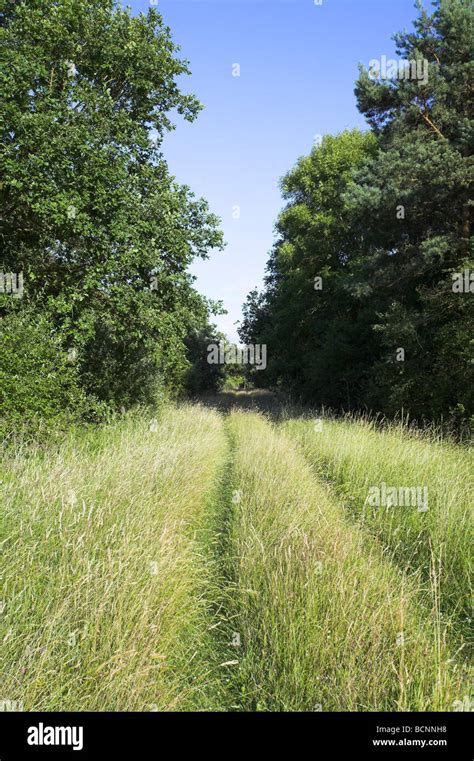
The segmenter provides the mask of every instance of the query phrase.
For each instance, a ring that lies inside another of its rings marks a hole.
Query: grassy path
[[[418,614],[415,584],[384,557],[375,544],[371,550],[363,533],[348,523],[340,506],[314,476],[293,442],[259,416],[233,413],[229,423],[235,439],[234,486],[242,496],[235,509],[232,531],[232,554],[236,567],[236,610],[242,650],[239,668],[244,710],[435,710],[448,709],[462,691],[462,677],[449,665],[444,633],[435,617],[431,621]]]
[[[71,441],[56,456],[20,458],[5,464],[2,487],[2,598],[4,605],[1,626],[0,670],[3,699],[23,701],[25,710],[178,710],[219,708],[221,691],[215,687],[208,613],[215,591],[212,561],[201,544],[209,518],[207,508],[226,447],[221,417],[197,407],[167,410],[159,421],[133,419]]]
[[[318,476],[329,479],[348,514],[379,542],[388,556],[392,558],[407,575],[419,576],[420,602],[428,609],[439,609],[455,647],[467,655],[469,638],[472,632],[472,556],[473,540],[472,507],[474,460],[470,449],[409,434],[402,429],[376,430],[371,423],[327,420],[317,427],[313,421],[289,421],[284,427],[293,440],[298,442]],[[368,496],[375,487],[380,489],[383,483],[387,492],[389,487],[418,488],[418,495],[426,495],[426,505],[420,500],[421,510],[415,505],[370,505]]]
[[[325,441],[314,441],[307,423],[298,422],[275,426],[257,412],[214,411],[196,405],[164,409],[155,422],[133,415],[99,431],[76,432],[56,451],[21,452],[5,459],[0,479],[1,514],[0,675],[3,699],[22,701],[25,710],[244,710],[448,710],[468,693],[466,668],[452,644],[456,617],[441,616],[442,596],[434,597],[419,564],[425,550],[415,551],[415,526],[388,527],[366,519],[359,524],[346,506],[347,495],[331,489],[324,478],[338,466],[341,485],[349,480],[354,494],[360,495],[371,479],[398,475],[386,469],[396,453],[383,459],[376,445],[364,461],[362,441],[358,441],[355,456],[363,459],[359,470],[350,462],[336,431]],[[450,573],[459,572],[465,527],[461,520],[458,537],[453,516],[459,517],[460,491],[443,531],[430,516],[430,551],[440,542],[451,554]],[[434,455],[433,472],[427,451],[417,462],[414,449],[410,454],[411,474],[428,478],[435,495],[443,466],[458,474],[455,463]],[[433,589],[443,590],[448,582],[439,575]],[[449,598],[456,601],[465,577]],[[409,466],[399,453],[400,468]]]

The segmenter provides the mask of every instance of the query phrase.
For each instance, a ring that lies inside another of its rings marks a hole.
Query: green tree
[[[402,60],[423,62],[428,75],[421,80],[416,78],[374,79],[363,69],[356,86],[359,109],[367,118],[379,142],[378,155],[356,178],[348,194],[348,203],[354,213],[354,228],[365,231],[366,251],[362,269],[354,277],[370,282],[368,296],[377,306],[377,318],[374,326],[380,335],[384,350],[374,369],[374,383],[369,398],[372,404],[391,413],[403,406],[419,417],[439,417],[463,408],[468,415],[473,413],[473,377],[472,342],[474,315],[472,293],[453,293],[453,274],[474,267],[471,245],[472,184],[474,124],[472,116],[472,95],[474,10],[470,0],[444,0],[435,2],[435,12],[430,15],[421,8],[413,33],[396,34],[397,52]],[[401,347],[405,352],[405,362],[398,362],[395,355]]]
[[[184,339],[197,300],[187,268],[194,257],[205,257],[209,249],[223,245],[216,219],[202,199],[196,199],[187,186],[179,186],[170,175],[161,150],[164,133],[173,128],[169,112],[176,112],[191,122],[201,108],[195,97],[181,93],[175,80],[188,72],[187,63],[176,57],[177,49],[160,15],[153,9],[134,18],[114,0],[0,0],[0,106],[1,134],[0,157],[0,246],[4,269],[25,273],[25,303],[32,302],[49,312],[65,347],[77,347],[80,376],[86,389],[101,399],[121,404],[148,398],[160,376],[170,385],[181,382],[186,365]]]
[[[208,346],[225,340],[225,335],[217,330],[216,325],[210,322],[210,316],[226,314],[222,302],[201,299],[201,310],[197,306],[193,313],[193,318],[184,341],[186,348],[186,359],[188,363],[185,379],[185,389],[192,395],[205,391],[218,391],[223,387],[226,375],[226,367],[220,364],[212,364],[208,362]]]
[[[473,285],[462,292],[453,291],[453,278],[462,273],[474,274],[471,231],[474,122],[472,116],[472,49],[474,10],[469,0],[442,0],[430,15],[421,8],[412,33],[396,34],[397,54],[409,64],[408,74],[385,80],[362,68],[355,88],[360,111],[368,118],[371,133],[345,133],[335,138],[328,137],[283,180],[283,196],[290,202],[277,223],[279,237],[270,258],[264,293],[250,293],[245,309],[241,335],[268,343],[267,383],[279,382],[314,402],[340,407],[366,407],[393,415],[403,408],[418,419],[448,417],[459,424],[474,414],[472,340],[474,326]],[[316,293],[311,292],[312,278],[319,277]]]
[[[353,130],[342,133],[336,137],[326,136],[320,147],[315,147],[309,156],[301,158],[294,169],[282,179],[282,191],[287,204],[277,223],[278,238],[268,264],[265,293],[251,292],[244,308],[244,320],[240,330],[241,340],[267,343],[268,370],[259,375],[258,380],[281,385],[295,393],[331,406],[345,405],[351,407],[361,402],[367,355],[372,356],[374,339],[368,326],[364,310],[360,310],[357,295],[352,287],[352,267],[363,245],[363,235],[354,238],[351,218],[345,211],[343,198],[354,171],[374,153],[376,141],[372,135]]]

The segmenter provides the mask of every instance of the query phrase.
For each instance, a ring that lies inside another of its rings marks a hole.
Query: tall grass
[[[456,657],[461,591],[465,594],[468,527],[466,518],[469,454],[454,447],[413,439],[398,431],[381,434],[365,424],[324,423],[322,435],[309,422],[293,421],[274,428],[261,414],[232,412],[227,418],[198,406],[162,409],[156,421],[134,414],[96,430],[74,430],[62,444],[7,450],[0,475],[1,521],[0,700],[20,701],[26,710],[162,710],[450,710],[468,694],[464,660]],[[429,483],[430,508],[426,514],[361,512],[360,524],[354,520],[368,485],[381,481],[404,485]]]
[[[298,441],[318,474],[331,479],[336,485],[349,513],[377,538],[388,554],[408,574],[421,574],[420,590],[428,608],[439,607],[450,627],[453,640],[464,650],[471,626],[472,606],[471,586],[473,465],[472,449],[407,432],[402,426],[380,430],[368,421],[338,421],[324,420],[321,426],[316,427],[314,421],[288,421],[285,427],[287,432]],[[412,486],[427,487],[428,509],[424,512],[412,506],[370,506],[367,500],[371,487],[379,487],[383,482],[388,486]]]
[[[349,524],[338,503],[330,497],[326,486],[317,480],[293,442],[256,414],[233,413],[229,425],[235,448],[233,485],[241,500],[236,502],[231,534],[231,552],[234,564],[234,627],[242,642],[236,650],[239,665],[235,665],[242,709],[275,710],[450,710],[454,700],[462,699],[464,692],[462,671],[451,663],[439,617],[426,617],[418,611],[416,582],[393,566],[373,542],[372,549],[360,529]]]
[[[165,410],[158,422],[134,417],[92,433],[74,435],[53,455],[10,456],[3,466],[1,489],[1,548],[3,613],[0,617],[0,668],[1,700],[22,700],[25,710],[177,710],[218,708],[222,704],[212,649],[209,612],[214,593],[214,565],[203,543],[209,531],[208,503],[216,488],[225,449],[222,421],[217,414],[198,407]]]

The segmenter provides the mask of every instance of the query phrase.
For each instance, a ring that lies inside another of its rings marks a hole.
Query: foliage
[[[32,0],[16,3],[2,0],[0,7],[1,70],[0,91],[1,146],[0,231],[4,269],[25,273],[25,301],[49,313],[64,347],[77,349],[82,387],[100,399],[118,405],[150,400],[158,383],[173,387],[182,382],[186,367],[184,340],[197,300],[187,268],[194,257],[205,257],[209,248],[222,246],[216,219],[202,199],[196,199],[187,187],[178,185],[170,175],[161,148],[164,133],[173,128],[169,114],[173,111],[193,122],[201,106],[196,99],[179,91],[176,79],[189,71],[186,62],[176,57],[177,48],[156,10],[133,17],[114,0]]]
[[[321,146],[299,162],[283,181],[283,195],[290,202],[277,223],[279,236],[269,261],[265,290],[262,294],[250,293],[245,308],[241,337],[268,343],[269,362],[265,382],[284,384],[304,397],[334,407],[354,408],[369,407],[393,415],[402,408],[420,419],[449,418],[458,422],[467,421],[474,411],[472,337],[474,326],[473,291],[453,292],[455,273],[474,272],[471,230],[471,188],[474,123],[468,106],[471,99],[473,7],[467,0],[448,0],[437,4],[432,16],[421,10],[413,32],[395,36],[399,55],[408,61],[427,60],[427,80],[403,78],[374,80],[373,74],[362,69],[356,87],[359,108],[373,129],[367,135],[353,132],[325,138]],[[313,290],[313,278],[320,276],[322,290]]]
[[[95,420],[101,414],[100,405],[93,405],[91,398],[87,399],[80,387],[77,372],[67,353],[62,351],[59,339],[47,317],[36,312],[22,310],[11,313],[2,319],[2,329],[0,333],[0,435],[28,433],[51,432],[68,425],[82,416]]]
[[[260,372],[259,379],[284,386],[329,405],[360,401],[356,386],[363,375],[366,357],[360,355],[355,337],[359,335],[368,345],[367,352],[374,339],[367,330],[361,330],[364,315],[358,313],[358,302],[349,287],[350,269],[362,246],[362,240],[354,238],[350,218],[345,212],[343,196],[351,179],[351,172],[373,154],[375,146],[374,136],[354,130],[335,137],[325,136],[321,148],[314,148],[310,156],[302,158],[282,182],[283,195],[288,202],[278,221],[277,228],[279,235],[268,264],[265,294],[251,292],[244,308],[244,319],[240,331],[241,339],[268,344],[268,370]]]

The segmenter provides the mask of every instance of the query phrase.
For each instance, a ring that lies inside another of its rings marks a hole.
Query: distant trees
[[[310,156],[300,159],[297,165],[282,181],[283,196],[289,203],[277,222],[279,237],[269,261],[265,296],[251,293],[244,309],[241,337],[256,343],[266,343],[268,347],[268,371],[259,376],[294,389],[309,398],[316,398],[325,404],[356,403],[356,384],[366,359],[359,354],[363,341],[356,340],[355,335],[361,336],[356,298],[347,286],[349,263],[354,264],[360,252],[363,240],[354,238],[350,217],[344,207],[344,194],[351,179],[352,171],[363,163],[375,149],[375,138],[353,130],[336,137],[326,137],[320,148],[315,148]]]
[[[442,0],[431,15],[421,11],[413,33],[396,35],[397,54],[407,61],[421,63],[410,67],[411,75],[382,80],[363,68],[355,87],[359,107],[371,126],[370,133],[349,132],[326,138],[285,177],[281,186],[288,203],[277,224],[279,235],[269,261],[264,293],[248,295],[241,332],[242,338],[268,343],[269,367],[265,382],[284,384],[311,401],[344,408],[369,407],[392,415],[402,408],[419,418],[450,417],[459,422],[474,414],[473,378],[474,278],[471,227],[474,124],[472,110],[472,49],[474,10],[468,0]],[[466,273],[472,288],[452,288],[458,273]],[[425,76],[412,78],[418,69]]]
[[[183,340],[199,318],[208,319],[207,307],[194,290],[187,268],[194,257],[205,257],[209,249],[223,245],[217,220],[202,199],[196,199],[187,187],[178,185],[170,175],[161,150],[164,133],[173,128],[169,114],[175,112],[192,122],[201,108],[195,97],[180,92],[176,79],[189,71],[186,63],[175,56],[177,49],[156,10],[133,17],[114,0],[0,0],[0,174],[0,262],[4,271],[24,273],[24,299],[0,296],[0,315],[28,307],[44,315],[61,351],[74,350],[78,381],[87,393],[113,406],[152,400],[157,386],[175,388],[183,384],[189,365]],[[3,371],[8,372],[5,356],[0,356]],[[28,344],[19,350],[29,352]]]

